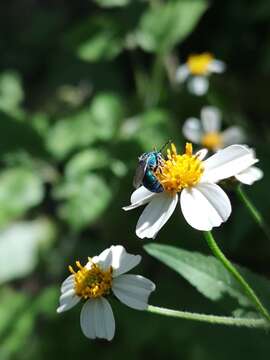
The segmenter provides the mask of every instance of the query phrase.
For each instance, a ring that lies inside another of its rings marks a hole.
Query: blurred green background
[[[216,105],[222,110],[225,125],[236,124],[242,126],[249,136],[249,145],[255,146],[265,178],[246,191],[269,222],[270,140],[269,114],[270,48],[270,4],[268,0],[232,0],[207,2],[203,0],[73,0],[8,0],[0,3],[0,165],[0,360],[28,360],[89,358],[112,359],[183,359],[187,360],[266,359],[270,351],[269,335],[264,331],[227,328],[161,317],[130,309],[116,302],[112,304],[116,320],[116,335],[113,341],[90,341],[83,336],[79,323],[80,305],[65,314],[56,315],[60,284],[68,274],[67,266],[78,259],[83,262],[112,244],[122,244],[131,252],[143,254],[143,262],[133,271],[151,278],[158,286],[150,300],[151,304],[192,311],[229,315],[239,305],[227,295],[215,303],[205,298],[184,279],[145,253],[142,247],[147,241],[137,239],[134,231],[141,209],[126,214],[120,207],[128,204],[138,155],[171,139],[181,147],[184,143],[180,128],[187,117],[198,116],[202,105]],[[230,259],[266,277],[270,277],[270,244],[232,192],[233,213],[228,222],[215,232],[220,245]],[[227,63],[227,72],[211,77],[209,93],[204,97],[195,97],[175,84],[173,74],[179,62],[184,62],[189,53],[208,51]],[[179,210],[160,233],[155,241],[205,253],[209,252],[201,234],[186,224]]]

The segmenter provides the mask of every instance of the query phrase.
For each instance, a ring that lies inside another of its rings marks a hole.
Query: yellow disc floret
[[[211,133],[207,133],[202,137],[201,144],[205,147],[210,150],[215,150],[221,148],[222,148],[223,142],[221,134],[216,132],[209,132]]]
[[[202,54],[194,55],[190,55],[187,60],[187,65],[192,75],[205,75],[207,74],[209,69],[209,65],[213,60],[214,59],[211,53],[203,53]]]
[[[98,265],[92,262],[89,257],[89,262],[86,266],[82,266],[80,262],[76,260],[76,264],[79,270],[75,271],[70,265],[69,267],[70,273],[74,274],[75,286],[75,291],[78,296],[85,299],[92,298],[97,298],[104,295],[108,294],[110,292],[112,285],[112,266],[106,271],[102,270]]]
[[[155,174],[157,178],[162,185],[165,191],[174,194],[180,191],[184,188],[192,187],[198,183],[202,175],[204,170],[202,161],[198,159],[197,155],[193,155],[193,151],[191,142],[186,144],[185,152],[183,155],[179,155],[174,144],[171,144],[171,149],[167,149],[167,160],[165,160],[162,166],[160,166]]]

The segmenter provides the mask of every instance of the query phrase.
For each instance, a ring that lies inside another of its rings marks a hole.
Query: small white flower
[[[216,107],[210,106],[204,106],[201,111],[201,120],[194,118],[188,118],[185,122],[182,130],[184,135],[188,140],[214,151],[228,146],[234,144],[238,144],[243,142],[245,138],[244,134],[241,128],[236,126],[232,126],[225,130],[226,131],[221,131],[221,115],[220,111]]]
[[[171,145],[171,150],[168,150],[167,158],[159,169],[155,172],[155,176],[163,186],[164,191],[160,193],[152,193],[143,186],[132,193],[131,200],[131,205],[123,208],[125,210],[131,210],[140,206],[147,204],[138,221],[136,228],[136,233],[139,238],[154,238],[173,213],[179,201],[182,212],[185,219],[193,228],[204,231],[208,231],[215,227],[219,226],[228,219],[231,213],[231,204],[229,199],[221,187],[216,184],[221,180],[235,176],[249,168],[258,161],[255,157],[253,152],[244,146],[238,145],[232,145],[218,152],[207,159],[203,160],[208,152],[204,149],[192,155],[192,145],[188,143],[186,146],[186,152],[182,155],[177,154],[174,144]]]
[[[81,328],[85,336],[91,339],[102,338],[110,340],[114,337],[115,329],[115,321],[111,306],[106,298],[111,292],[124,304],[134,309],[143,310],[147,308],[150,293],[155,290],[155,284],[151,281],[143,276],[130,274],[124,274],[139,264],[141,260],[141,256],[127,253],[123,246],[117,245],[104,250],[101,254],[90,259],[84,267],[77,260],[76,264],[79,269],[75,272],[71,266],[69,268],[72,274],[62,283],[61,289],[60,304],[56,312],[60,313],[68,310],[73,307],[81,300],[85,301],[81,311],[80,320]]]
[[[212,54],[208,53],[203,53],[199,54],[190,55],[187,60],[185,64],[179,66],[176,73],[176,80],[180,83],[187,81],[188,88],[191,93],[199,96],[203,95],[208,91],[209,83],[208,77],[213,73],[221,73],[225,71],[225,62],[215,59]]]

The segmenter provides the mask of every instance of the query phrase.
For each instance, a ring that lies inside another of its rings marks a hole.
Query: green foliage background
[[[79,323],[79,306],[63,315],[56,315],[60,283],[68,274],[67,266],[78,259],[85,263],[88,256],[97,254],[112,244],[122,244],[131,252],[143,254],[143,261],[136,271],[152,279],[158,285],[150,303],[192,311],[229,315],[239,307],[235,293],[225,289],[215,296],[203,287],[192,271],[198,260],[182,251],[183,258],[191,265],[191,285],[185,278],[183,261],[178,274],[148,255],[143,249],[144,242],[136,238],[134,230],[140,210],[125,214],[120,208],[128,204],[138,155],[173,138],[178,147],[184,144],[180,128],[187,117],[198,116],[202,105],[216,105],[222,110],[225,125],[236,124],[244,127],[249,137],[249,144],[255,147],[266,177],[247,191],[269,223],[270,129],[269,125],[270,37],[270,6],[267,0],[250,1],[160,0],[91,0],[65,1],[12,0],[1,2],[0,43],[0,319],[0,360],[28,360],[89,358],[170,359],[200,360],[233,359],[266,359],[270,351],[269,335],[263,331],[218,327],[162,317],[132,310],[118,303],[113,303],[117,326],[114,342],[99,341],[91,342],[82,335]],[[270,277],[270,244],[232,192],[233,213],[229,221],[215,232],[220,245],[232,260],[266,277]],[[208,50],[227,63],[227,73],[212,77],[208,96],[197,98],[175,84],[173,76],[177,64],[190,54]],[[202,235],[186,224],[179,210],[160,233],[155,242],[209,254]]]

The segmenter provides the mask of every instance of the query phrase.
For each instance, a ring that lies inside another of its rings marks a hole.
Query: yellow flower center
[[[76,264],[79,270],[75,271],[70,265],[69,267],[70,273],[74,274],[75,284],[75,291],[78,296],[85,299],[92,298],[97,298],[110,292],[112,285],[112,266],[106,271],[101,270],[99,266],[95,263],[91,263],[91,259],[89,257],[90,266],[82,266],[80,262],[76,260]]]
[[[221,134],[216,132],[210,132],[203,135],[201,142],[203,146],[210,150],[215,150],[221,148],[222,148],[223,143]]]
[[[187,60],[187,65],[192,75],[206,75],[209,69],[209,65],[213,60],[214,59],[212,54],[208,53],[201,53],[203,54],[195,55],[190,55]]]
[[[198,159],[197,155],[193,155],[192,143],[186,143],[185,152],[183,155],[179,155],[174,144],[171,144],[171,149],[167,149],[167,158],[162,165],[158,169],[155,174],[157,178],[162,185],[165,191],[174,194],[181,191],[184,188],[192,187],[198,183],[202,175],[204,170],[202,161]]]

